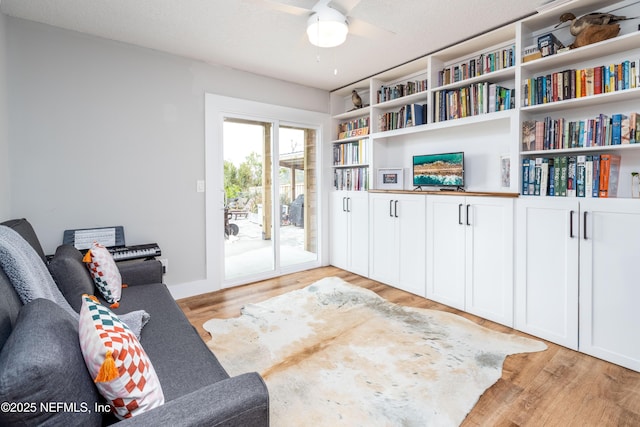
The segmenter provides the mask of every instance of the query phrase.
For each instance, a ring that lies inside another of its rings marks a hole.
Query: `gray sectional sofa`
[[[119,308],[112,310],[119,315],[143,308],[151,317],[141,332],[140,340],[158,375],[165,397],[166,404],[121,422],[103,411],[102,400],[85,366],[79,346],[77,320],[50,299],[39,299],[23,304],[4,270],[0,267],[0,405],[0,425],[69,425],[98,426],[107,424],[153,426],[160,425],[183,426],[269,426],[268,391],[262,378],[255,372],[231,378],[202,340],[178,306],[162,282],[162,270],[159,261],[144,261],[120,265],[123,282],[130,285],[123,290]],[[84,293],[95,294],[92,281],[78,251],[71,246],[60,246],[47,266],[56,284],[75,311],[80,311],[80,296]],[[46,260],[35,232],[27,220],[9,220],[1,224],[15,230],[30,243],[45,264]]]

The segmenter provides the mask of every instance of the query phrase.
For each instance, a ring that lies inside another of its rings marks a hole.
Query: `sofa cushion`
[[[99,303],[95,297],[85,295],[82,299],[79,327],[80,344],[86,365],[100,392],[109,401],[118,418],[128,418],[164,404],[164,398],[161,386],[152,364],[133,332],[111,310]]]
[[[22,410],[10,411],[0,411],[0,425],[101,425],[102,414],[93,410],[100,401],[100,397],[84,363],[79,344],[77,322],[72,316],[53,302],[45,299],[36,299],[22,307],[12,333],[0,353],[0,395],[3,401],[21,405]],[[49,410],[42,411],[41,402],[47,404],[51,402],[62,402],[68,406],[61,408],[54,406]]]
[[[94,283],[106,301],[110,303],[112,308],[118,308],[118,303],[121,297],[122,281],[120,273],[113,257],[109,251],[104,246],[94,242],[91,248],[87,252],[83,260],[86,263]]]
[[[32,226],[26,219],[22,218],[23,219],[15,219],[6,221],[1,224],[11,228],[23,237],[33,248],[42,260],[46,263],[46,258],[43,249],[35,232]]]
[[[14,289],[9,279],[0,267],[0,349],[2,348],[9,337],[12,331],[22,305],[22,303],[18,295]]]
[[[87,268],[83,262],[81,252],[71,245],[62,245],[58,247],[54,256],[49,263],[48,268],[58,287],[74,310],[79,313],[82,305],[82,294],[94,294],[94,283]]]
[[[124,288],[120,307],[113,312],[126,313],[130,311],[144,308],[150,313],[150,319],[141,332],[140,341],[153,364],[161,383],[166,401],[170,401],[186,394],[194,392],[215,382],[229,378],[229,376],[174,300],[166,285],[161,283],[131,286]]]

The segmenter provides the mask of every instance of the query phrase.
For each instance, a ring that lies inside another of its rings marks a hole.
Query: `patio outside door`
[[[231,286],[280,274],[285,271],[317,260],[316,157],[316,130],[302,127],[286,126],[278,122],[232,117],[225,117],[223,127],[224,187],[225,194],[223,231],[224,237],[224,271],[225,286]]]

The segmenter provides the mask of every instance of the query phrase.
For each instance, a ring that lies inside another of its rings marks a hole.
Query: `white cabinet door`
[[[369,259],[368,252],[368,194],[364,192],[352,192],[336,191],[331,193],[330,219],[331,223],[330,254],[331,264],[338,267],[368,277],[368,263]]]
[[[426,253],[427,263],[427,298],[463,310],[465,309],[465,231],[465,197],[449,196],[427,196],[427,226],[426,230],[427,240],[427,249]]]
[[[371,225],[370,230],[370,278],[377,280],[398,288],[425,297],[425,195],[385,194],[370,194]]]
[[[555,198],[536,199],[524,197],[517,200],[516,217],[516,269],[515,328],[520,330],[567,347],[578,350],[578,289],[579,205],[577,199]]]
[[[397,287],[417,295],[424,297],[426,289],[425,277],[426,271],[426,223],[425,219],[426,211],[426,203],[424,195],[396,195],[397,202],[396,211],[398,226],[398,245],[399,266]]]
[[[397,286],[399,265],[397,234],[397,219],[395,215],[396,200],[395,195],[374,193],[369,196],[370,216],[370,276],[371,278],[393,286]]]
[[[482,317],[509,326],[513,326],[513,304],[514,274],[513,265],[514,259],[513,200],[508,198],[474,197],[467,197],[464,209],[466,233],[465,280],[466,285],[465,310]]]
[[[347,270],[349,269],[348,252],[349,248],[348,229],[348,220],[346,206],[347,193],[340,191],[331,192],[330,215],[330,261],[332,265]]]
[[[638,200],[626,199],[593,199],[581,203],[582,209],[581,219],[583,223],[580,244],[580,351],[640,372],[640,274],[640,204]]]
[[[364,276],[368,276],[369,251],[369,212],[368,193],[360,191],[361,192],[350,192],[346,201],[346,205],[348,221],[349,261],[349,271]]]

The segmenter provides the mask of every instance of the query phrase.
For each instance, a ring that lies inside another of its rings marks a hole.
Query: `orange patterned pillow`
[[[80,345],[86,365],[102,396],[111,404],[113,412],[121,419],[128,418],[164,404],[164,395],[159,381],[151,362],[133,332],[110,310],[98,302],[96,298],[85,294],[82,298],[82,306],[80,311],[79,330]]]
[[[89,269],[92,278],[96,286],[106,301],[110,303],[112,308],[118,308],[121,297],[122,281],[119,270],[111,253],[101,244],[94,242],[90,250],[88,250],[83,259]]]

